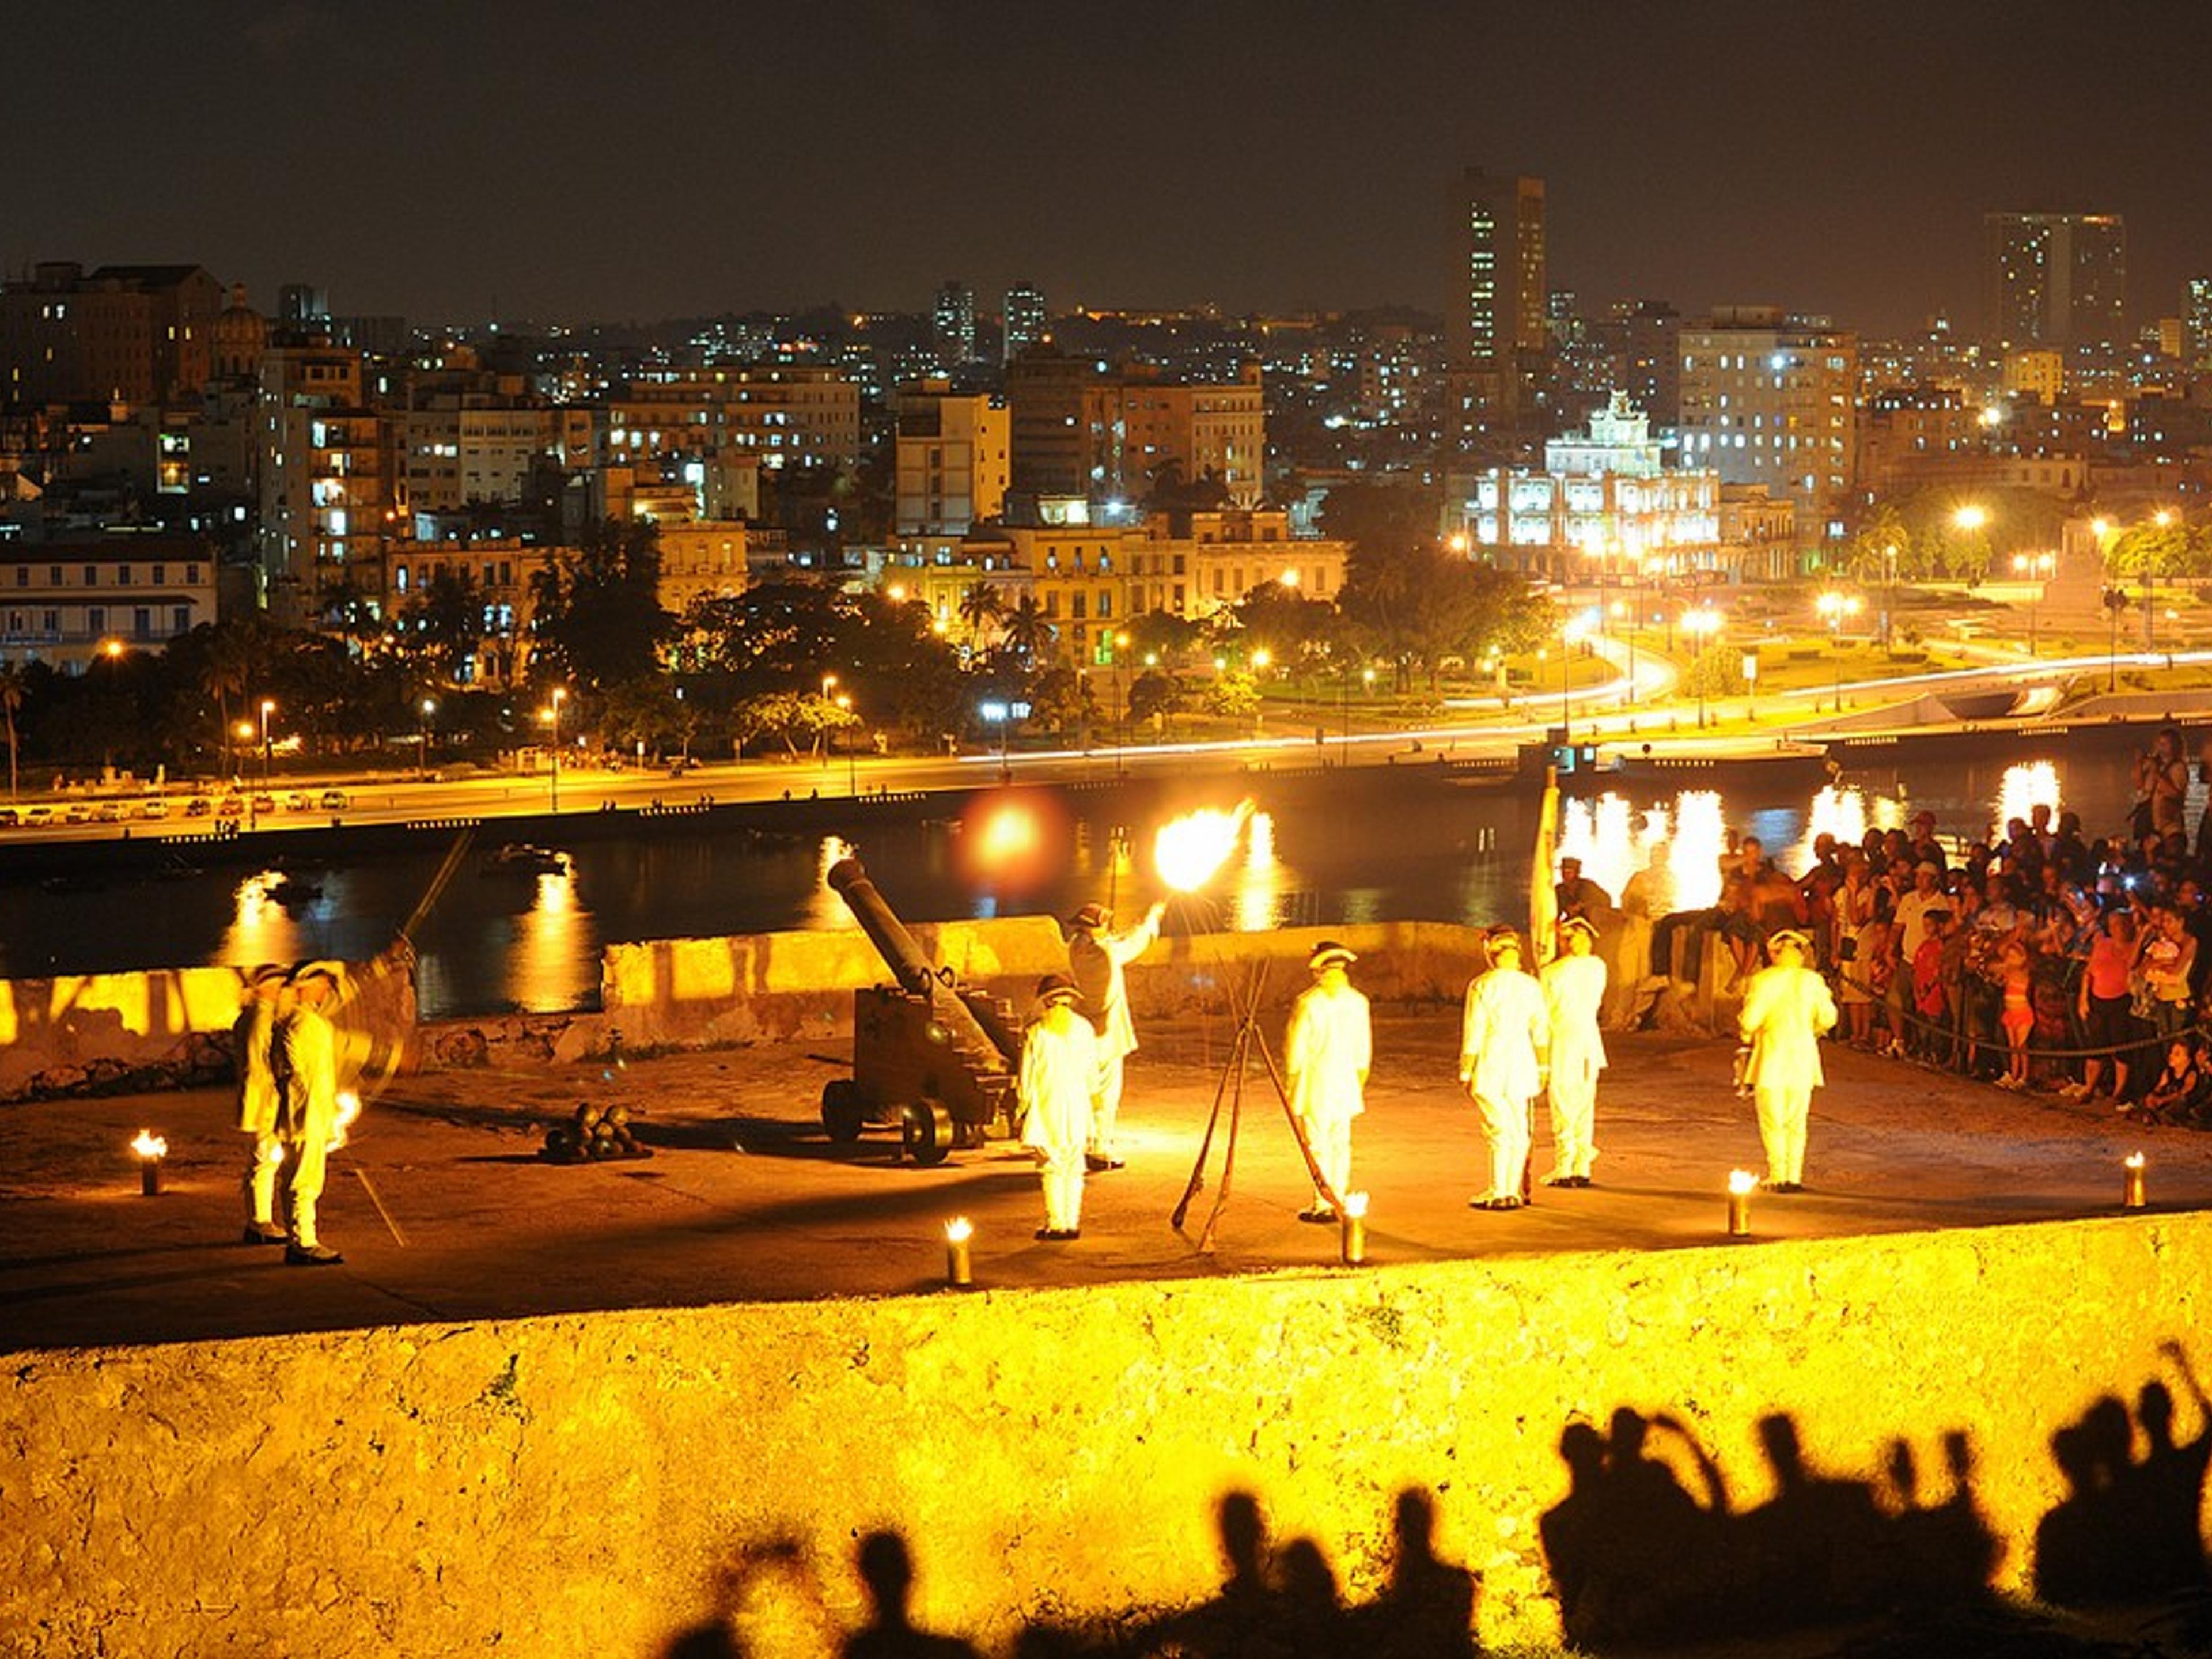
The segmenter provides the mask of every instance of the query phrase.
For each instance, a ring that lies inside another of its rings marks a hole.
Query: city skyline
[[[1495,4],[1363,21],[1310,3],[1127,4],[1108,17],[1055,3],[990,9],[882,0],[783,13],[717,9],[666,40],[573,0],[416,12],[303,0],[153,14],[102,0],[18,25],[26,61],[49,65],[18,89],[17,150],[46,158],[23,173],[0,247],[9,276],[35,261],[199,263],[268,307],[282,282],[314,282],[344,313],[398,313],[426,324],[496,317],[616,321],[826,304],[923,313],[947,276],[967,283],[993,312],[1008,285],[1033,281],[1058,307],[1220,305],[1230,312],[1444,306],[1448,185],[1467,166],[1543,178],[1550,203],[1550,281],[1590,307],[1649,295],[1683,308],[1772,303],[1877,335],[1906,333],[1938,310],[1973,331],[1984,214],[2051,209],[2121,214],[2129,222],[2130,326],[2180,311],[2182,282],[2212,268],[2212,154],[2193,131],[2193,68],[2212,46],[2212,15],[2174,3],[2132,7],[2093,33],[2057,4],[1859,7],[1849,38],[1815,31],[1810,9],[1727,0],[1665,17],[1523,16]]]

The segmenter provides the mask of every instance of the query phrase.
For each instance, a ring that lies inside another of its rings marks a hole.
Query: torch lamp
[[[131,1145],[131,1148],[139,1159],[142,1181],[142,1195],[149,1198],[161,1195],[162,1167],[167,1153],[166,1139],[153,1133],[150,1129],[143,1129]]]
[[[1750,1196],[1759,1180],[1752,1172],[1738,1170],[1731,1172],[1728,1185],[1727,1235],[1733,1239],[1750,1237]]]
[[[957,1217],[945,1224],[947,1281],[950,1286],[959,1289],[971,1288],[973,1285],[971,1244],[973,1231],[972,1223],[966,1217]]]
[[[2124,1188],[2123,1208],[2141,1209],[2146,1206],[2145,1181],[2145,1156],[2140,1152],[2130,1154],[2124,1161]]]
[[[1366,1218],[1369,1204],[1369,1194],[1364,1192],[1352,1192],[1343,1195],[1340,1219],[1341,1260],[1344,1265],[1352,1267],[1364,1265],[1366,1260]]]

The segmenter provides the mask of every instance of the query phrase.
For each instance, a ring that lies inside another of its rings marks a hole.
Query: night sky
[[[1937,309],[1974,326],[1981,213],[2039,205],[2124,213],[2130,234],[2130,321],[2174,313],[2183,278],[2212,272],[2212,7],[2203,1],[1833,0],[1825,3],[1223,0],[1000,1],[701,0],[682,6],[354,0],[74,3],[15,8],[0,125],[10,161],[0,261],[198,262],[271,309],[279,282],[319,283],[339,313],[400,313],[416,323],[492,317],[617,320],[813,304],[919,310],[951,276],[996,296],[1026,278],[1062,305],[1294,309],[1441,304],[1447,181],[1463,165],[1541,173],[1549,188],[1553,282],[1595,302],[1648,295],[1695,311],[1718,303],[1779,303],[1879,334],[1911,330]]]

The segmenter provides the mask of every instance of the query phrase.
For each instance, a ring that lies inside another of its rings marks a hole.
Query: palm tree
[[[21,666],[11,663],[0,665],[0,714],[4,714],[6,736],[9,757],[9,791],[11,803],[17,799],[18,733],[15,719],[24,698],[26,682]]]
[[[968,585],[960,596],[957,608],[959,615],[969,629],[971,648],[980,649],[983,630],[1006,616],[1006,607],[1002,596],[997,587],[988,580],[979,579]]]
[[[1056,631],[1032,594],[1024,594],[1004,615],[1003,629],[1005,643],[1024,659],[1033,662],[1041,653],[1049,648]]]

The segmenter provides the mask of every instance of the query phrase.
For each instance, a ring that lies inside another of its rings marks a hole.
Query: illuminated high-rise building
[[[1002,360],[1011,363],[1023,350],[1044,340],[1047,334],[1047,314],[1045,297],[1039,289],[1026,283],[1018,283],[1007,290],[1004,300]]]
[[[1547,338],[1545,188],[1541,179],[1470,169],[1457,180],[1452,193],[1452,263],[1445,309],[1445,340],[1449,405],[1446,441],[1454,453],[1468,453],[1509,441],[1534,412],[1544,379]]]
[[[2182,318],[2184,328],[2184,360],[2192,374],[2212,374],[2212,276],[2191,278],[2185,285]]]
[[[1856,468],[1856,336],[1767,307],[1717,308],[1709,319],[1683,323],[1680,331],[1680,455],[1683,467],[1711,468],[1728,485],[1764,485],[1776,497],[1794,501],[1802,540],[1840,534],[1842,514]]]
[[[933,315],[933,331],[939,363],[948,370],[962,368],[975,361],[975,312],[974,291],[956,279],[945,282],[936,296]]]
[[[1998,351],[2040,345],[2091,351],[2115,351],[2126,344],[2123,319],[2126,271],[2124,222],[2118,216],[1993,212],[1984,215],[1984,329],[1985,343]]]

